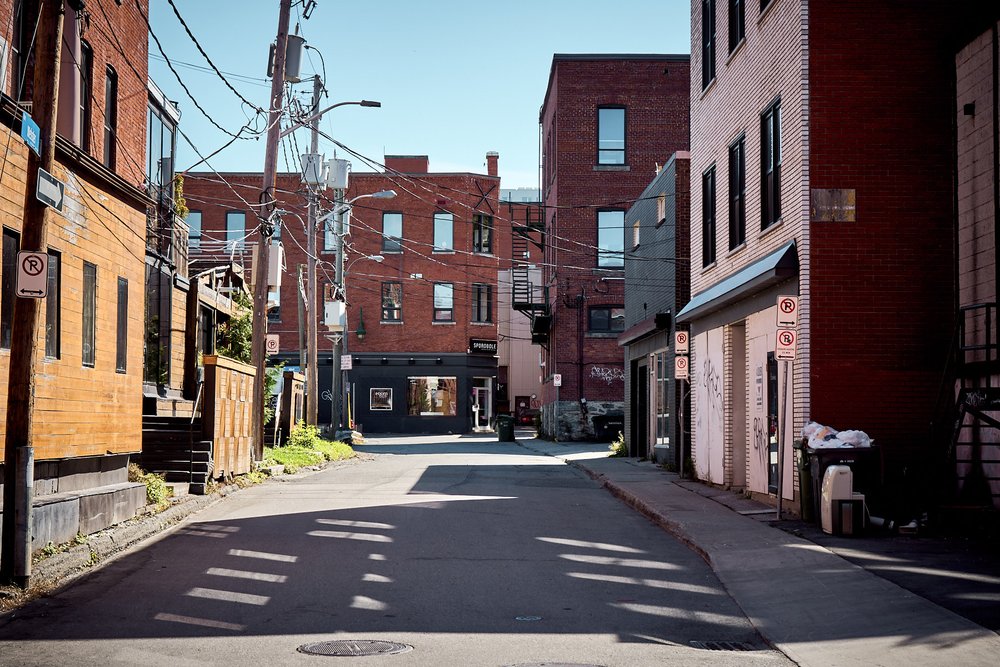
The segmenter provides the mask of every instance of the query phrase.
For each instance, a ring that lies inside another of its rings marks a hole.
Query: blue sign
[[[27,145],[34,151],[36,155],[40,155],[40,128],[27,113],[23,113],[21,127],[21,135]]]

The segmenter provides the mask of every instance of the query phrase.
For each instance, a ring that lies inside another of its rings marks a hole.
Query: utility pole
[[[317,302],[316,293],[317,271],[316,247],[318,196],[317,189],[323,185],[306,185],[309,189],[307,235],[307,348],[308,352],[307,369],[307,409],[306,420],[308,424],[314,426],[318,424],[318,406],[320,398],[318,364]],[[310,152],[314,156],[318,155],[320,114],[318,114],[323,85],[319,75],[314,75]]]
[[[273,232],[270,219],[274,209],[274,190],[276,177],[278,145],[280,138],[280,121],[282,113],[285,65],[291,0],[281,0],[280,4],[268,122],[268,129],[261,199],[259,244],[254,279],[253,319],[251,356],[256,372],[253,395],[255,413],[253,417],[254,453],[257,460],[263,459],[264,434],[263,411],[265,396],[267,305],[270,239]]]
[[[341,358],[349,331],[346,325],[341,336],[333,338],[332,357],[332,371],[333,385],[331,389],[333,395],[331,420],[334,430],[334,436],[342,421],[343,391],[343,375],[341,369]],[[336,221],[335,233],[336,244],[335,288],[339,292],[336,296],[344,303],[346,313],[346,291],[344,283],[344,251],[345,245],[344,210],[340,210],[335,217]],[[350,214],[350,208],[341,203],[346,192],[342,190],[338,190],[335,199],[342,209],[347,209],[346,214]],[[343,424],[349,428],[350,424]]]
[[[38,299],[15,297],[12,321],[4,458],[3,527],[0,551],[0,579],[27,588],[31,571],[31,520],[33,473],[33,451],[32,430],[34,413],[35,371],[40,303]],[[28,150],[24,211],[21,238],[21,250],[44,251],[47,231],[47,208],[36,196],[39,168],[52,172],[55,161],[55,148],[60,60],[64,8],[62,0],[42,3],[34,60],[32,109],[40,131],[40,156]]]

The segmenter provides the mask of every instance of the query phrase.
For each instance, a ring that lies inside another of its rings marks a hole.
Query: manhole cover
[[[752,646],[743,642],[721,641],[690,641],[690,645],[694,648],[706,650],[721,651],[754,651]]]
[[[313,655],[340,657],[353,657],[379,655],[401,654],[412,650],[413,646],[397,642],[377,640],[333,640],[306,644],[298,647],[298,652]]]

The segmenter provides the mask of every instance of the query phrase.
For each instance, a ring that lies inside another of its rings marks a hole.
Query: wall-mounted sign
[[[562,383],[562,378],[561,374],[554,374],[553,377],[553,385],[556,387],[561,387]]]
[[[810,221],[815,222],[856,222],[856,191],[852,189],[811,189]]]
[[[469,343],[469,349],[472,353],[496,355],[498,352],[498,344],[496,340],[478,339],[470,338]]]
[[[392,411],[392,388],[370,388],[370,410]]]

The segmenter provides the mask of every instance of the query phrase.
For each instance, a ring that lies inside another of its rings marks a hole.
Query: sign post
[[[776,518],[780,521],[782,513],[784,455],[785,449],[784,443],[787,426],[788,410],[787,402],[788,390],[789,362],[794,361],[796,354],[798,315],[798,297],[793,295],[782,295],[777,297],[776,310],[776,326],[775,359],[783,361],[784,377],[782,383],[782,393],[780,399],[779,409],[781,413],[779,420],[778,444],[777,495],[777,509]]]

